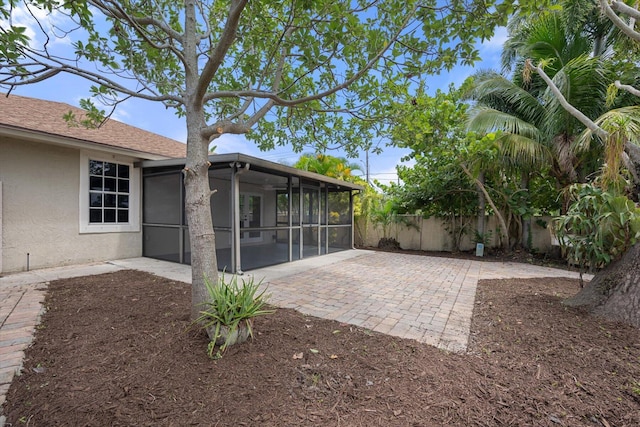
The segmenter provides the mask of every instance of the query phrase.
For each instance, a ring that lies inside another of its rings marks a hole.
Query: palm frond
[[[487,133],[501,131],[510,134],[519,135],[534,141],[541,141],[542,138],[539,129],[534,125],[511,114],[482,105],[476,105],[470,111],[467,127],[470,130],[482,133]]]
[[[569,103],[574,106],[590,118],[595,119],[603,113],[606,107],[605,103],[607,91],[607,87],[610,82],[609,71],[604,66],[601,58],[595,58],[584,54],[568,62],[552,79],[554,83],[563,94]],[[576,119],[568,113],[548,87],[543,94],[543,102],[545,106],[545,115],[543,132],[550,135],[556,135],[561,133],[574,134],[581,132],[584,126]]]
[[[610,134],[617,134],[621,135],[628,141],[640,146],[640,106],[636,105],[618,108],[608,111],[595,120],[595,124]],[[590,129],[585,129],[576,141],[576,147],[580,149],[585,149],[595,137],[593,133]],[[595,139],[599,142],[605,144],[608,142]]]
[[[552,160],[553,156],[548,147],[537,140],[526,137],[522,135],[514,134],[504,134],[498,141],[500,144],[501,150],[506,158],[513,161],[514,164],[529,169],[534,169],[549,164]]]
[[[472,90],[468,93],[468,97],[493,108],[510,113],[532,123],[539,123],[544,115],[544,108],[534,96],[522,87],[518,85],[501,75],[495,72],[484,72],[474,76],[474,85]]]
[[[630,106],[608,111],[595,120],[596,125],[607,132],[608,136],[603,142],[600,138],[595,139],[604,144],[604,163],[601,177],[603,186],[607,187],[611,186],[620,191],[623,186],[620,186],[622,170],[622,156],[625,146],[628,142],[638,144],[640,137],[640,106]],[[594,135],[591,130],[587,129],[580,136],[575,146],[579,149],[584,149],[594,139]]]

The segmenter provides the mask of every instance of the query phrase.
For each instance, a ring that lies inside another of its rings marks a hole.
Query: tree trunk
[[[634,189],[634,195],[633,200],[637,201],[640,197],[637,196],[640,192],[640,147],[631,142],[627,142],[624,148],[623,161],[625,165],[631,174],[633,179]]]
[[[202,132],[206,125],[203,103],[203,88],[207,80],[202,81],[198,73],[199,56],[197,35],[196,2],[192,0],[186,0],[184,23],[186,36],[184,40],[185,83],[184,104],[187,129],[187,157],[184,170],[185,200],[185,214],[189,228],[192,280],[192,296],[191,319],[196,320],[203,308],[202,304],[210,299],[204,280],[217,284],[218,280],[218,268],[215,247],[215,237],[213,226],[210,199],[212,195],[209,182],[208,139]]]
[[[211,195],[208,172],[209,168],[207,147],[209,143],[200,136],[199,127],[196,132],[188,130],[187,145],[188,156],[184,171],[185,193],[185,213],[189,227],[192,279],[192,296],[191,319],[196,320],[202,308],[202,304],[210,299],[205,284],[205,279],[217,284],[218,276],[218,268],[215,247],[215,234],[213,228],[210,199]],[[195,123],[190,125],[196,127]]]
[[[624,256],[597,273],[593,279],[575,296],[565,301],[568,306],[583,307],[595,314],[606,318],[625,322],[640,328],[640,244],[636,244],[626,252]]]
[[[483,184],[479,180],[475,178],[464,164],[460,164],[462,168],[465,173],[483,194],[486,200],[494,211],[500,225],[501,230],[504,236],[505,236],[502,242],[503,250],[508,253],[510,252],[509,239],[509,231],[503,216],[499,210],[498,210]]]

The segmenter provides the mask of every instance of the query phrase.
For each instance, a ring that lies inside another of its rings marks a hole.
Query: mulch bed
[[[454,252],[446,251],[426,251],[396,248],[386,244],[384,248],[374,247],[359,247],[359,249],[387,252],[392,252],[435,257],[439,257],[463,259],[486,262],[517,262],[555,268],[559,268],[571,271],[578,271],[578,268],[567,263],[566,259],[560,257],[560,251],[548,253],[533,253],[522,249],[516,248],[512,251],[506,252],[499,248],[486,248],[482,257],[477,256],[475,250],[461,251]]]
[[[3,409],[10,426],[308,426],[503,426],[640,426],[640,330],[598,319],[561,305],[561,299],[578,291],[578,281],[553,279],[484,281],[479,284],[468,354],[451,354],[428,345],[376,333],[345,324],[303,315],[290,309],[278,309],[275,314],[256,320],[254,341],[230,348],[219,361],[206,356],[207,338],[202,332],[189,328],[190,288],[183,284],[132,270],[102,275],[51,282],[44,316],[33,346],[27,351],[23,374],[14,380]]]

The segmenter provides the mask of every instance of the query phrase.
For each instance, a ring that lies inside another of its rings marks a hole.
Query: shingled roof
[[[77,117],[83,117],[84,111],[76,107],[63,103],[13,95],[0,94],[0,127],[18,129],[63,137],[88,143],[90,145],[94,144],[162,156],[170,158],[181,158],[186,156],[186,145],[178,141],[131,126],[112,119],[107,119],[103,125],[96,129],[90,129],[81,126],[77,127],[70,126],[62,117],[71,110]]]

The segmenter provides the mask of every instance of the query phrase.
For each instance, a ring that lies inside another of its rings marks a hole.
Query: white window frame
[[[118,156],[101,153],[80,152],[80,174],[79,197],[79,233],[110,233],[133,232],[140,232],[141,228],[140,217],[141,185],[140,168],[135,168],[132,160]],[[89,222],[89,160],[105,161],[129,166],[130,175],[129,202],[129,222],[109,224]]]

